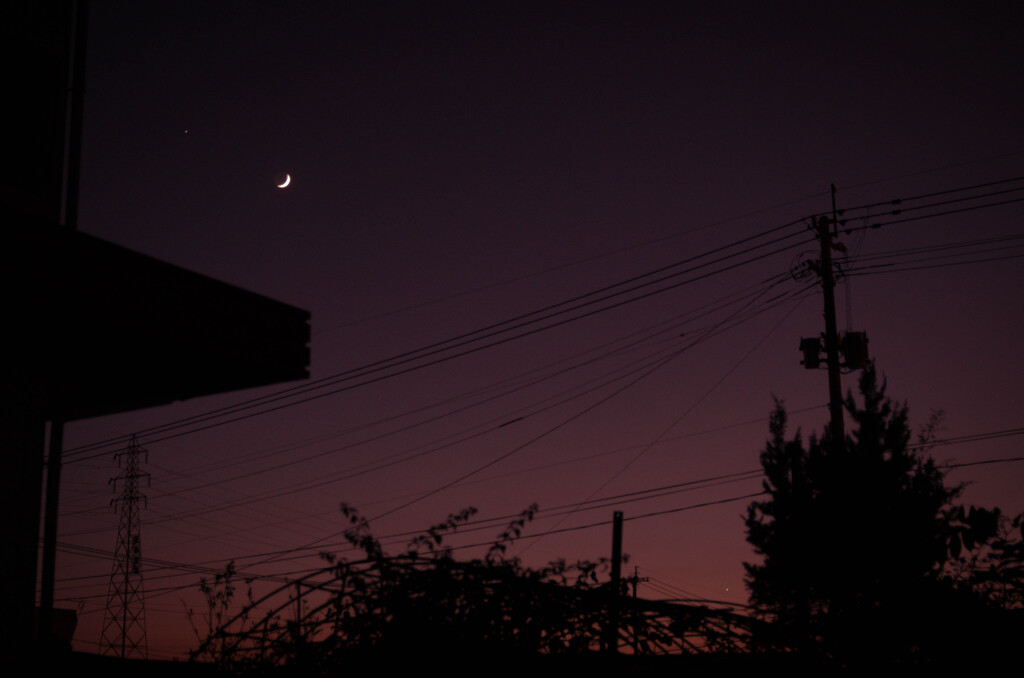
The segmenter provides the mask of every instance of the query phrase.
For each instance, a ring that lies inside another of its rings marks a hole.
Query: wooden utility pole
[[[868,338],[866,332],[849,330],[840,337],[837,327],[835,300],[834,296],[835,278],[832,254],[833,250],[846,252],[844,247],[834,241],[839,223],[836,201],[836,189],[834,183],[831,187],[832,197],[832,216],[820,215],[812,218],[811,226],[815,231],[820,244],[820,258],[817,262],[809,263],[807,267],[821,277],[824,297],[825,332],[823,336],[801,338],[800,349],[803,354],[802,363],[806,369],[819,369],[821,362],[821,354],[824,347],[829,380],[829,403],[831,419],[827,432],[831,438],[831,451],[840,455],[845,449],[845,438],[844,411],[840,369],[845,368],[850,371],[864,368],[869,363],[868,350]],[[802,273],[793,276],[803,278]]]
[[[618,649],[621,586],[622,538],[623,512],[616,510],[613,514],[613,527],[611,573],[607,627],[604,636],[604,650],[609,653],[617,653]]]
[[[832,183],[832,217],[820,216],[817,222],[817,230],[821,251],[821,272],[824,296],[825,334],[825,344],[829,384],[829,400],[831,420],[830,432],[832,437],[833,450],[837,453],[841,453],[845,446],[845,432],[839,358],[839,345],[834,294],[835,281],[832,262],[833,237],[834,233],[829,229],[830,223],[835,229],[838,223],[836,205],[836,188]]]

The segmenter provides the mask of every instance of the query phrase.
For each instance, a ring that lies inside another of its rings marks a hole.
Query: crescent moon
[[[276,184],[278,188],[284,188],[288,187],[291,181],[291,177],[290,174],[286,174],[284,182],[280,184]]]

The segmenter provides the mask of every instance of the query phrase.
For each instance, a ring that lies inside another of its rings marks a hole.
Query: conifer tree
[[[950,572],[963,547],[976,548],[996,536],[999,512],[957,506],[963,485],[949,484],[924,447],[912,445],[907,406],[890,400],[872,365],[862,372],[859,387],[862,405],[849,395],[844,405],[854,424],[842,452],[834,452],[828,428],[820,439],[812,435],[805,446],[799,431],[788,440],[786,412],[779,400],[770,418],[770,437],[761,455],[767,499],[750,503],[745,519],[748,540],[762,560],[744,564],[751,603],[767,623],[758,641],[771,647],[791,649],[845,664],[926,660],[942,654],[944,642],[961,623],[965,612],[983,605],[975,596],[966,595]],[[932,428],[926,428],[921,440],[927,444]]]

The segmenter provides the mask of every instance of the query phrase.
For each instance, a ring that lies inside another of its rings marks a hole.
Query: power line
[[[1011,254],[1012,251],[1024,248],[1024,233],[1014,233],[1002,236],[880,252],[868,255],[861,255],[848,258],[849,265],[844,267],[840,273],[848,276],[943,267],[987,262],[1021,257],[1024,253]]]
[[[845,217],[849,212],[868,210],[878,207],[887,207],[891,206],[900,207],[906,203],[926,199],[981,189],[994,187],[1016,182],[1024,182],[1024,176],[1018,176],[1004,179],[957,187],[905,197],[894,198],[884,201],[865,204],[845,208],[839,213],[841,217]],[[901,209],[897,209],[890,213],[898,213]],[[1020,187],[1009,190],[1021,190]],[[918,207],[912,207],[906,209],[918,209]]]
[[[637,454],[595,490],[591,494],[588,499],[608,485],[634,464],[650,450],[653,445],[693,411],[696,407],[725,381],[754,351],[766,341],[797,308],[799,304],[795,304],[765,335],[761,340],[757,342],[714,384],[684,412],[652,442],[646,446]],[[534,541],[530,546],[538,542]]]
[[[758,478],[763,472],[759,467],[742,471],[597,498],[576,504],[565,504],[538,511],[534,514],[534,521],[557,516],[576,509],[581,503],[589,504],[589,511],[615,506],[618,500],[635,501],[658,498],[681,491],[687,491]],[[154,565],[153,570],[168,569],[184,570],[179,576],[190,573],[199,574],[220,574],[222,569],[211,568],[209,564],[254,559],[290,560],[312,557],[315,553],[295,554],[300,549],[289,548],[280,550],[190,564],[147,558],[142,562]],[[909,445],[907,449],[919,449],[1020,435],[1024,435],[1024,427],[1018,427]],[[628,521],[641,520],[749,499],[763,496],[763,491],[639,514],[627,517]],[[492,518],[468,521],[458,529],[464,533],[493,528],[519,516],[517,513]],[[522,535],[519,539],[527,539],[588,529],[607,525],[612,522],[608,519],[581,525]],[[938,469],[951,469],[990,464],[1023,462],[1024,457],[1010,457],[937,465]],[[61,542],[60,551],[75,552],[109,558],[112,554],[98,549]],[[399,543],[405,539],[421,534],[423,530],[414,530],[378,537],[380,542]],[[245,573],[244,577],[282,581],[283,574],[268,574]],[[462,550],[487,546],[493,542],[485,541],[453,546],[453,550]],[[151,590],[147,593],[180,590],[189,586],[181,586]],[[294,573],[313,572],[315,568],[299,570]],[[245,566],[249,567],[270,561],[262,560]],[[349,546],[345,541],[332,546]],[[320,550],[333,544],[320,545]],[[74,581],[61,578],[59,582]]]
[[[1024,197],[1018,197],[977,205],[973,205],[955,209],[951,209],[915,216],[898,219],[891,219],[887,221],[880,221],[857,227],[844,227],[842,232],[849,234],[859,230],[872,229],[878,229],[882,227],[945,216],[964,213],[1016,203],[1024,201]],[[896,215],[901,214],[902,210],[896,210],[890,214]],[[1024,188],[1015,190],[1020,191]]]
[[[470,409],[506,396],[519,391],[528,386],[536,385],[542,381],[564,374],[573,369],[583,366],[592,364],[598,360],[622,354],[624,348],[613,348],[595,357],[573,364],[565,364],[565,360],[552,364],[556,369],[540,378],[524,383],[518,384],[510,390],[500,392],[496,395],[492,395],[482,400],[475,401],[468,405],[404,426],[390,429],[383,433],[341,447],[337,447],[310,455],[280,463],[266,468],[248,472],[229,478],[154,496],[158,498],[221,483],[282,469],[300,463],[306,462],[342,451],[400,433],[405,432],[413,428],[436,422],[442,418],[465,412]],[[525,407],[494,418],[480,425],[483,429],[480,434],[488,433],[507,424],[509,420],[514,419],[518,421],[565,403],[565,399],[551,405],[547,405],[540,408],[534,407]],[[391,466],[396,461],[384,459],[371,468],[359,471],[356,475]],[[672,338],[673,342],[678,342],[678,327],[683,323],[677,323],[659,332],[659,334],[675,333],[676,337]],[[718,333],[713,326],[710,330],[702,330],[707,335],[702,338],[706,339]],[[653,356],[645,357],[633,364],[637,365],[655,359],[658,354]],[[390,456],[410,458],[406,453],[398,453]],[[671,347],[658,351],[662,353],[669,352],[677,349]],[[701,341],[692,342],[687,348],[691,348]],[[617,370],[634,369],[627,365]],[[385,421],[391,421],[402,415],[387,418]],[[766,291],[779,282],[769,284]],[[572,388],[576,390],[587,383]],[[628,348],[638,346],[635,342]],[[517,378],[502,382],[517,381]],[[348,475],[344,478],[350,478],[355,476]],[[551,400],[557,396],[547,398]],[[231,464],[238,463],[232,460]],[[599,379],[595,378],[592,382]]]
[[[1019,458],[1008,458],[1010,459],[995,460],[991,460],[979,462],[973,462],[962,464],[956,464],[947,466],[946,468],[957,468],[963,466],[967,466],[978,465],[988,463],[1005,463],[1018,461],[1022,460]],[[928,259],[920,259],[912,262],[908,261],[901,264],[906,266],[917,265]],[[976,205],[969,208],[970,209],[983,209],[993,205]],[[956,261],[956,262],[944,264],[945,265],[957,265],[961,263],[972,263],[965,261]],[[875,259],[865,258],[860,262],[881,261],[881,259]],[[863,274],[864,269],[857,268],[851,271],[859,274]],[[919,248],[920,252],[915,253],[919,255],[925,255],[924,248]],[[940,216],[946,213],[944,212],[940,212],[937,214],[928,216]],[[930,261],[942,261],[941,258],[936,257]],[[991,261],[996,259],[983,259],[979,261]],[[972,200],[975,198],[966,198],[964,200]],[[956,210],[956,212],[966,211],[968,210]],[[1019,435],[1019,433],[1013,433],[1009,435]],[[894,253],[893,256],[894,259],[898,258]],[[976,438],[976,440],[981,440],[985,438]],[[976,256],[979,252],[972,253]],[[921,210],[924,206],[917,208]],[[896,221],[887,223],[897,223]],[[1005,203],[996,203],[1000,205]],[[952,257],[957,255],[948,255]],[[957,443],[948,443],[952,445]],[[940,205],[944,203],[936,203]],[[940,250],[935,250],[933,251],[937,252]],[[942,444],[940,443],[932,443],[935,444]],[[1010,202],[1017,202],[1015,200]],[[969,256],[965,254],[964,256]],[[1014,190],[1018,189],[1010,189]]]
[[[484,396],[467,404],[403,426],[389,428],[386,432],[348,444],[284,463],[269,469],[282,468],[287,465],[328,455],[441,420],[508,396],[585,366],[589,366],[639,349],[664,335],[662,342],[676,341],[683,326],[692,321],[713,313],[743,299],[751,290],[755,291],[773,283],[769,280],[719,300],[709,302],[669,321],[664,321],[582,352],[567,360],[562,359],[529,371],[448,399],[442,402],[425,405],[403,413],[389,416],[325,436],[319,436],[312,442],[320,442],[395,421],[448,404],[468,400],[472,397]],[[307,446],[307,442],[297,445],[291,445],[256,454],[250,454],[193,468],[193,473],[238,465],[240,458],[250,461],[287,452]],[[508,413],[509,420],[524,411],[520,411]],[[696,332],[706,332],[702,328]]]
[[[194,517],[216,511],[283,496],[324,486],[376,471],[466,442],[497,430],[501,426],[500,422],[516,416],[531,416],[569,402],[642,371],[662,361],[665,356],[675,355],[702,343],[713,336],[753,317],[734,312],[732,323],[720,322],[681,348],[670,347],[615,371],[622,374],[613,374],[595,386],[584,384],[587,388],[581,391],[579,385],[570,390],[568,396],[538,408],[523,409],[497,417],[476,427],[460,437],[428,446],[424,449],[397,453],[368,467],[342,470],[285,488],[225,504],[169,515],[149,521],[152,525],[182,518]],[[764,303],[757,313],[761,313],[806,292],[806,287],[780,294]],[[250,472],[230,478],[156,496],[172,496],[184,491],[213,485],[283,467],[278,465],[269,469]],[[750,299],[755,300],[781,281],[776,280],[764,283],[763,289],[756,295],[751,295]],[[362,442],[335,449],[349,449]]]
[[[647,279],[753,241],[791,226],[802,221],[798,220],[772,228],[680,261],[566,300],[439,342],[382,360],[263,396],[140,431],[139,435],[153,435],[215,419],[294,398],[346,381],[356,379],[475,343],[602,302],[732,258],[789,238],[792,234],[652,280]],[[673,289],[677,285],[670,285],[617,304],[613,304],[500,341],[496,341],[382,377],[386,378],[429,366],[541,331],[628,303]],[[1022,181],[1024,176],[936,191],[913,196],[846,208],[844,214],[883,205],[902,205],[908,202]],[[349,389],[345,388],[264,409],[258,412],[218,422],[209,426],[195,427],[185,432],[148,440],[155,442],[268,413]],[[1018,198],[1009,200],[873,224],[860,228],[875,228],[886,225],[986,208],[1023,200]],[[892,212],[921,209],[1024,189],[1020,187],[901,209]],[[68,455],[77,455],[123,441],[122,437],[90,444],[68,451]],[[357,386],[377,382],[379,378],[361,382]],[[717,274],[734,267],[711,272]]]
[[[735,269],[802,245],[810,241],[801,230],[686,268],[682,267],[801,223],[796,221],[769,229],[757,234],[599,289],[423,347],[270,394],[138,431],[138,436],[151,436],[235,414],[262,406],[261,411],[205,426],[196,426],[185,433],[191,433],[289,407],[427,367],[585,318]],[[121,436],[75,448],[64,453],[76,461],[92,458],[85,453],[124,441]],[[753,256],[756,251],[799,236],[804,237],[802,242]],[[700,270],[747,254],[752,255],[739,262],[699,274]],[[311,396],[306,394],[357,379],[363,380],[354,385]],[[173,434],[158,438],[146,437],[149,444],[183,435]],[[307,397],[280,405],[273,404],[303,396]],[[394,370],[382,376],[372,376],[389,370]],[[683,280],[677,279],[688,274],[696,274]],[[547,322],[537,329],[529,326]],[[576,313],[568,318],[560,318],[571,313]],[[596,310],[587,308],[601,304]]]
[[[1024,257],[1024,253],[969,259],[930,264],[920,263],[892,264],[881,264],[870,266],[855,267],[848,270],[845,274],[853,277],[889,273],[895,273],[951,267],[1017,259]]]

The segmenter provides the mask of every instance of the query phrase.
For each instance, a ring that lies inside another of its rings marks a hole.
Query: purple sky
[[[93,2],[89,36],[80,218],[81,230],[312,312],[312,378],[329,377],[603,288],[830,209],[829,184],[836,183],[840,209],[1024,176],[1024,82],[1020,8],[856,5],[716,3],[714,8],[593,3],[479,4],[192,2]],[[471,505],[486,519],[518,512],[533,502],[548,508],[757,469],[773,393],[784,399],[805,432],[820,431],[827,417],[827,375],[800,367],[799,339],[823,331],[821,294],[804,294],[787,272],[817,247],[800,223],[780,230],[787,251],[558,327],[293,407],[168,440],[143,435],[151,478],[142,531],[143,555],[155,561],[220,567],[233,558],[247,573],[278,574],[317,566],[308,558],[253,564],[250,554],[290,551],[341,531],[340,501],[350,502],[371,518],[434,493],[371,524],[380,537],[425,527]],[[918,427],[937,408],[946,410],[944,438],[1020,428],[1024,363],[1020,358],[1021,202],[844,234],[840,239],[857,257],[955,243],[948,253],[983,262],[853,277],[838,289],[839,327],[868,331],[872,356]],[[694,597],[745,603],[742,562],[749,558],[738,501],[626,522],[624,541],[647,598]],[[118,473],[110,447],[84,454],[73,450],[277,391],[284,386],[214,397],[68,425],[60,542],[112,552],[118,527],[107,480]],[[195,606],[197,573],[158,567],[145,571],[150,656],[174,656],[193,644],[181,600]],[[83,603],[75,648],[92,651],[98,643],[111,561],[77,550],[58,554],[58,601]],[[528,535],[609,520],[617,508],[628,518],[757,493],[760,480],[754,478],[561,516],[540,513]],[[1024,511],[1024,464],[1005,463],[954,470],[949,480],[970,483],[965,501]],[[609,525],[521,541],[516,550],[529,562],[609,556]],[[1019,436],[938,448],[938,460],[961,462],[1019,456]],[[1016,191],[952,208],[1022,197],[1020,180],[989,189]],[[641,379],[645,366],[674,351],[679,355]],[[470,545],[495,535],[496,527],[457,539]],[[850,212],[853,228],[881,220]],[[280,171],[294,177],[285,191],[273,185]],[[396,463],[353,477],[351,471],[386,461]],[[961,242],[1007,238],[969,249]]]

